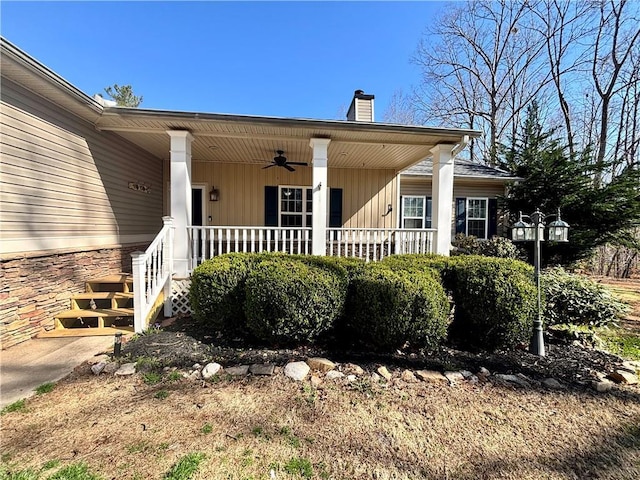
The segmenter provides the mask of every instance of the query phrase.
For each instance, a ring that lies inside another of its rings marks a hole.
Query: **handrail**
[[[172,252],[173,244],[173,226],[171,217],[163,217],[163,227],[155,238],[144,252],[135,252],[131,254],[132,260],[134,299],[134,329],[136,333],[141,333],[145,328],[150,316],[156,313],[154,309],[158,308],[157,304],[160,294],[164,292],[164,301],[165,315],[171,316],[171,277],[173,269],[173,256]]]

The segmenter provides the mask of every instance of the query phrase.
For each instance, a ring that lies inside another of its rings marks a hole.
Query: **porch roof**
[[[460,178],[469,178],[502,181],[508,181],[521,180],[521,177],[516,176],[507,171],[494,167],[479,164],[463,159],[457,159],[454,165],[454,176]],[[402,175],[411,176],[432,176],[433,165],[429,160],[418,164],[402,172]]]
[[[458,144],[464,142],[465,137],[474,138],[481,136],[481,131],[474,130],[346,121],[273,117],[110,107],[106,108],[96,123],[98,129],[114,132],[160,158],[169,159],[170,139],[166,132],[170,130],[187,130],[193,135],[192,152],[192,161],[225,163],[268,164],[274,156],[276,150],[283,150],[290,161],[307,162],[311,165],[312,153],[308,143],[311,138],[331,138],[328,153],[330,168],[357,168],[402,170],[423,160],[431,155],[430,150],[437,144]]]

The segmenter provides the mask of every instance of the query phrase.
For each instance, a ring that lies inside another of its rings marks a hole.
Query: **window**
[[[279,222],[281,227],[310,227],[312,223],[312,191],[311,187],[295,187],[281,186],[279,196],[280,201]]]
[[[466,213],[467,211],[467,227],[466,229],[467,235],[472,235],[482,239],[487,239],[487,227],[488,217],[487,198],[467,198]]]
[[[431,228],[431,198],[422,196],[402,196],[402,228]]]

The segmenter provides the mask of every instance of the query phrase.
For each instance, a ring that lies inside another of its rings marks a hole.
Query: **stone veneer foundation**
[[[64,253],[47,253],[26,257],[14,258],[1,261],[0,284],[0,346],[4,349],[34,337],[43,330],[50,330],[54,328],[53,316],[58,312],[69,309],[71,295],[85,291],[85,282],[93,278],[97,278],[122,272],[131,273],[131,253],[138,250],[145,250],[148,244],[140,244]]]

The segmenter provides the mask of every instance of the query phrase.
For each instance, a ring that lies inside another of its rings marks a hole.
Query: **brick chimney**
[[[363,90],[356,90],[347,114],[347,120],[359,122],[374,122],[374,95],[365,94]]]

